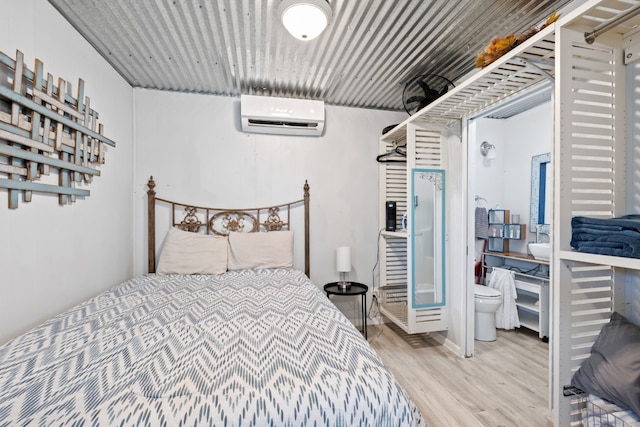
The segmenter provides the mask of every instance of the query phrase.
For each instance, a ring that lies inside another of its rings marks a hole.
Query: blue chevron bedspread
[[[289,269],[234,270],[218,276],[146,275],[126,282],[54,318],[0,347],[0,426],[100,425],[153,426],[171,425],[200,426],[384,426],[425,425],[419,412],[372,349],[355,328],[302,272]]]

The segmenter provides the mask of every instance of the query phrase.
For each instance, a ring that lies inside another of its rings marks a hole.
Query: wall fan
[[[410,115],[412,115],[426,106],[455,86],[450,80],[442,76],[434,74],[426,74],[418,76],[407,82],[404,88],[402,100],[406,112]]]

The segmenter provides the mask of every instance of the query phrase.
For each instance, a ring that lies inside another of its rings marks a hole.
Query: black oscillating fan
[[[407,83],[404,88],[402,101],[406,112],[411,116],[441,96],[448,92],[455,85],[450,80],[442,76],[434,74],[424,74],[414,78]]]

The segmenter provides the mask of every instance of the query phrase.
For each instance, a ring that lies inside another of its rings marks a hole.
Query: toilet
[[[495,313],[502,303],[502,293],[496,289],[481,285],[475,284],[474,294],[475,308],[475,339],[481,341],[496,341],[496,324]]]

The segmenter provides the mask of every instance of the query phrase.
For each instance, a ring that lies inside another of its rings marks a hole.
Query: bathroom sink
[[[550,256],[551,244],[549,243],[529,243],[528,245],[531,253],[535,259],[544,260],[549,260]]]

